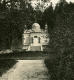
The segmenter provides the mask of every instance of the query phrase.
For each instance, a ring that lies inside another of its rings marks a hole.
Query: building
[[[38,23],[34,23],[32,26],[32,29],[28,30],[29,29],[24,29],[23,38],[22,36],[23,44],[23,49],[25,49],[27,51],[43,51],[44,50],[44,46],[47,46],[49,41],[49,38],[47,29],[47,25],[46,24],[45,30],[41,29],[39,24]]]

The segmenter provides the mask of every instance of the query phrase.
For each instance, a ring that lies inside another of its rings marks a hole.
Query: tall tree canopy
[[[46,60],[45,62],[47,67],[48,67],[51,78],[50,80],[73,80],[74,78],[73,65],[74,65],[73,61],[74,63],[73,59],[74,61],[74,36],[73,38],[74,34],[74,13],[73,8],[74,10],[74,4],[72,3],[68,4],[67,2],[59,2],[61,3],[57,4],[55,9],[54,12],[55,17],[54,22],[54,26],[52,32],[50,34],[50,39],[49,48],[51,49],[52,53],[52,57],[49,56],[49,60]],[[50,13],[49,10],[48,12]]]

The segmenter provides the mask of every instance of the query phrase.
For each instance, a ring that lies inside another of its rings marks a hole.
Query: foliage
[[[49,73],[51,77],[50,80],[73,80],[74,78],[74,74],[73,76],[74,72],[73,68],[74,62],[74,36],[73,38],[74,34],[74,26],[73,28],[74,24],[74,11],[70,10],[73,9],[74,9],[74,5],[73,3],[67,4],[69,3],[63,4],[65,3],[59,3],[59,6],[57,5],[54,12],[55,18],[55,24],[53,29],[51,33],[50,34],[50,39],[49,48],[53,51],[54,51],[52,54],[50,53],[52,56],[51,58],[50,55],[48,60],[45,60],[45,63],[49,70]]]
[[[26,1],[22,0],[8,0],[10,1],[3,0],[2,4],[1,2],[0,5],[0,35],[1,33],[0,38],[1,36],[0,42],[1,46],[0,44],[0,49],[12,48],[10,47],[14,44],[18,46],[20,46],[17,44],[20,44],[21,46],[22,42],[22,35],[24,28],[25,24],[27,26],[27,30],[28,28],[29,30],[34,22],[39,22],[40,24],[41,18],[41,14],[42,14],[40,10],[37,11],[33,10],[33,9],[30,3],[29,3],[25,0]]]
[[[47,22],[48,27],[48,31],[49,33],[53,30],[54,24],[54,22],[55,18],[53,9],[52,4],[44,11],[44,12],[42,16],[42,26],[44,26]]]

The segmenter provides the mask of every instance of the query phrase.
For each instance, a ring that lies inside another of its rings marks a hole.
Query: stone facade
[[[22,39],[23,41],[22,40],[23,44],[23,49],[25,49],[27,51],[43,51],[44,47],[43,49],[43,45],[47,46],[49,41],[49,38],[47,30],[46,29],[48,28],[45,28],[45,30],[40,29],[40,25],[38,23],[35,23],[32,25],[32,29],[28,30],[29,29],[24,29],[24,31]],[[46,25],[46,27],[47,27],[47,26]]]

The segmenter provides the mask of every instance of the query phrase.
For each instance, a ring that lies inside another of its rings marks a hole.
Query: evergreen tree
[[[72,10],[71,9],[71,8],[74,9],[74,4],[70,3],[71,4],[65,3],[67,4],[60,2],[59,5],[57,5],[54,12],[55,14],[55,24],[52,32],[50,36],[52,37],[50,37],[50,41],[49,45],[52,52],[53,53],[48,53],[51,54],[51,58],[49,55],[49,60],[45,60],[46,66],[48,67],[50,76],[51,76],[50,80],[73,80],[74,78],[73,73],[74,75],[73,70],[73,64],[74,66],[73,62],[74,54],[73,55],[74,51],[73,52],[74,48],[74,43],[73,45],[74,41],[74,36],[73,38],[74,30],[74,26],[73,28],[74,24],[73,19],[74,19],[74,15]]]
[[[51,4],[44,12],[42,18],[42,26],[44,26],[47,22],[48,28],[48,32],[51,33],[54,27],[54,22],[55,18],[53,9],[52,4],[51,2]]]

